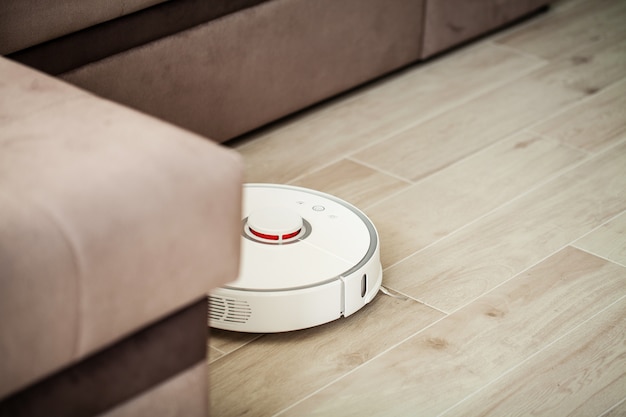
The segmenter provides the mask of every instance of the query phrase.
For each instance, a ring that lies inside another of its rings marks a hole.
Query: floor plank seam
[[[410,300],[414,301],[431,309],[441,313],[445,315],[450,315],[450,313],[441,309],[422,300],[418,298],[416,298],[412,296],[387,285],[383,282],[384,287],[389,290],[391,290],[395,293],[404,297],[408,300]],[[385,296],[384,294],[381,296]]]
[[[410,185],[407,187],[391,195],[385,197],[367,206],[367,210],[385,202],[393,197],[406,191],[426,180],[441,175],[445,175],[445,170],[466,162],[478,157],[483,153],[487,152],[491,149],[501,145],[504,142],[521,133],[525,133],[525,129],[520,129],[520,130],[505,136],[492,142],[481,148],[462,157],[435,171],[416,180],[403,179],[406,181],[410,181]],[[353,157],[349,157],[348,159],[352,161],[369,167],[372,169],[376,169],[385,174],[387,172],[380,170],[375,166],[361,161],[357,158]],[[549,139],[553,141],[556,139]]]
[[[345,378],[355,372],[362,367],[375,360],[392,351],[401,345],[409,341],[453,314],[473,303],[504,285],[511,280],[523,274],[533,268],[560,251],[566,248],[569,245],[564,246],[553,252],[514,275],[508,279],[495,286],[495,287],[453,310],[453,311],[436,320],[397,343],[391,346],[360,365],[338,377],[332,381],[323,386],[275,414],[272,417],[276,417],[310,398],[320,392]]]
[[[594,9],[590,9],[581,3],[573,6],[565,7],[557,7],[553,4],[550,11],[543,16],[539,16],[534,20],[530,21],[529,25],[541,26],[547,24],[551,24],[555,22],[544,22],[544,20],[556,19],[557,21],[568,17],[570,18],[577,13],[576,8],[580,7],[583,11],[586,7],[588,12],[597,10],[598,5],[594,5]],[[584,49],[590,46],[588,43],[582,42],[582,43],[568,50],[568,53],[575,54]],[[507,37],[517,32],[519,30],[515,30],[515,32],[508,33],[504,33],[500,36],[497,36],[493,41],[500,43],[505,42]],[[534,29],[533,27],[528,27],[520,26],[519,31]],[[555,59],[548,59],[551,63],[559,59],[559,56]]]
[[[446,113],[467,104],[472,101],[482,97],[494,91],[517,81],[544,67],[544,63],[538,63],[524,70],[489,86],[466,95],[459,99],[451,103],[442,106],[442,108],[422,118],[418,118],[376,140],[354,149],[346,155],[351,157],[371,147],[378,145],[383,142],[429,121],[441,116]],[[493,46],[492,42],[487,42],[486,44]]]
[[[258,414],[280,416],[322,414],[399,415],[415,412],[442,416],[465,415],[474,409],[549,414],[587,413],[599,417],[612,417],[626,413],[626,395],[621,388],[624,374],[612,361],[623,359],[624,347],[613,331],[623,331],[623,309],[626,304],[624,240],[626,201],[622,163],[626,154],[625,119],[620,115],[626,78],[624,58],[626,0],[556,0],[544,11],[465,46],[406,67],[261,128],[233,145],[249,157],[250,178],[272,180],[356,197],[360,208],[379,224],[384,255],[383,285],[392,295],[377,294],[376,310],[364,311],[367,321],[351,331],[369,331],[336,355],[333,342],[346,334],[342,325],[302,345],[301,336],[281,338],[285,345],[272,346],[273,335],[232,336],[218,333],[207,353],[207,369],[229,382],[218,384],[211,414],[228,415]],[[437,353],[456,355],[451,363],[435,363],[427,371],[416,365],[433,362],[422,357],[423,342],[432,336],[449,336],[458,349]],[[331,141],[307,155],[304,165],[264,169],[268,149],[291,143],[277,161],[302,153],[322,139]],[[495,300],[508,306],[513,314],[501,323],[489,321],[489,341],[482,340],[484,305]],[[394,213],[421,214],[403,230]],[[256,375],[248,380],[232,370],[248,369],[248,363],[258,364]],[[550,276],[545,288],[526,292],[526,286],[543,281],[543,273]],[[313,352],[312,362],[301,368],[303,352]],[[445,382],[435,386],[423,377],[429,373]],[[511,152],[522,141],[534,144],[525,151]],[[453,333],[469,323],[474,324],[459,338]],[[496,118],[474,122],[495,109]],[[611,329],[611,338],[605,341],[599,329]],[[611,281],[598,287],[593,283],[606,277]],[[596,359],[603,361],[594,374]],[[477,360],[489,364],[484,371]],[[278,384],[266,384],[268,376]],[[527,333],[517,336],[522,325]],[[490,348],[499,354],[488,357]]]
[[[518,55],[540,61],[544,64],[544,66],[549,64],[550,60],[547,59],[538,55],[533,54],[504,43],[501,43],[497,38],[489,41],[495,46],[507,51],[517,53]],[[524,29],[524,25],[518,28],[520,29]]]
[[[585,233],[572,242],[571,245],[576,247],[575,245],[577,243],[582,239],[595,232],[621,216],[622,215],[626,214],[626,210],[624,210],[620,212],[611,217],[607,220],[601,224],[589,231]],[[626,142],[626,139],[623,141]]]
[[[227,352],[223,352],[223,356],[217,358],[214,362],[234,353],[256,341],[264,336],[264,334],[260,334],[248,341]],[[211,347],[217,350],[220,350],[212,346]]]
[[[272,417],[277,417],[317,394],[327,388],[331,386],[357,371],[366,365],[377,359],[408,341],[448,317],[448,314],[442,317],[425,326],[421,329],[402,340],[403,341],[398,342],[359,365],[312,392],[293,403],[287,407],[272,415]]]
[[[222,350],[210,345],[210,343],[208,347],[210,347],[210,348],[215,350],[219,353],[223,355],[224,355],[228,354]]]
[[[574,243],[573,243],[569,246],[571,246],[576,249],[586,253],[590,255],[601,259],[605,261],[626,269],[626,265],[621,263],[617,261],[604,256],[597,253],[584,248],[578,246]]]
[[[358,92],[362,89],[357,87],[354,91],[350,91],[331,98],[325,101],[314,104],[298,113],[286,116],[271,124],[263,126],[255,130],[248,134],[243,134],[241,138],[234,138],[235,143],[230,147],[237,150],[245,149],[255,142],[262,139],[267,136],[271,136],[276,133],[284,134],[294,129],[313,122],[329,113],[337,111],[347,104],[359,98]],[[374,81],[375,83],[383,80],[388,76],[383,76],[382,80]],[[236,143],[239,139],[243,139],[243,143]],[[369,86],[365,86],[361,88],[364,90]],[[391,73],[389,77],[394,76]]]
[[[542,258],[516,273],[507,279],[499,283],[492,288],[485,292],[477,296],[466,303],[451,311],[449,315],[455,314],[455,313],[464,308],[477,301],[483,297],[487,296],[506,284],[536,267],[550,258],[555,255],[564,250],[568,247],[574,247],[572,244],[580,238],[577,238],[563,245]],[[595,256],[595,254],[589,254]]]
[[[537,356],[541,354],[554,345],[575,332],[580,328],[588,323],[604,312],[626,299],[626,295],[623,296],[614,301],[581,322],[554,340],[539,349],[515,365],[511,367],[489,382],[467,396],[452,406],[437,415],[437,417],[441,417],[461,405],[465,402],[491,386],[509,374],[513,372]]]
[[[344,159],[363,166],[370,169],[405,183],[408,185],[413,185],[414,181],[396,174],[394,173],[378,167],[370,163],[359,160],[352,156],[347,155]]]
[[[626,81],[626,77],[618,79],[611,83],[592,94],[586,95],[562,107],[557,111],[551,114],[547,117],[540,119],[526,126],[523,130],[530,132],[534,134],[539,134],[534,129],[540,125],[558,117],[559,117],[563,114],[576,108],[576,107],[585,105],[589,101],[595,99],[597,95],[601,94],[605,92],[616,85]]]
[[[607,415],[617,408],[619,407],[626,402],[626,397],[624,397],[624,398],[598,416],[599,417],[603,417]]]
[[[308,176],[312,175],[330,167],[346,159],[348,154],[340,154],[335,158],[329,159],[326,163],[318,164],[313,168],[309,170],[305,170],[304,172],[293,177],[286,182],[288,184],[292,184],[296,182],[300,181]]]
[[[512,198],[508,201],[490,210],[444,236],[434,241],[414,252],[384,268],[385,271],[394,267],[408,260],[419,253],[448,239],[465,229],[500,210],[501,210],[543,187],[594,159],[599,158],[606,153],[610,152],[615,148],[626,142],[626,136],[625,138],[594,154],[587,156],[556,172],[544,180],[539,182],[534,186]],[[507,138],[501,139],[506,140]]]
[[[453,310],[453,311],[425,326],[421,329],[405,338],[401,341],[391,346],[360,365],[338,377],[275,414],[272,417],[277,417],[291,409],[352,374],[356,372],[361,368],[383,356],[397,348],[403,344],[418,336],[425,331],[459,311],[499,288],[517,277],[522,275],[569,246],[571,244],[567,244],[524,269],[519,272],[508,279],[495,286],[495,287]],[[626,297],[626,294],[569,331],[567,334],[576,329],[581,325],[590,320],[613,305]],[[525,361],[542,351],[549,346],[556,342],[556,340],[529,357]],[[445,412],[449,411],[457,405],[455,405],[444,411]],[[469,396],[462,400],[462,402],[470,398]],[[488,386],[487,385],[479,389],[480,391]],[[565,334],[557,339],[559,341]],[[495,380],[502,378],[503,374]]]
[[[557,17],[563,13],[562,8],[557,6],[556,4],[551,4],[546,12],[542,13],[538,13],[535,17],[531,18],[525,22],[506,28],[499,32],[492,35],[494,41],[499,43],[511,36],[526,31],[536,29],[532,26],[539,26],[547,24],[543,21],[545,20],[554,19],[555,15]],[[563,1],[558,2],[563,4]]]

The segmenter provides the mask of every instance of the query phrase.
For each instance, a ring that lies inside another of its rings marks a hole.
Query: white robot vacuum
[[[211,327],[232,331],[261,333],[282,332],[312,327],[351,315],[371,301],[377,293],[382,282],[382,272],[378,234],[372,222],[354,206],[336,197],[313,190],[292,186],[268,184],[245,184],[243,192],[243,217],[241,231],[242,246],[240,272],[237,280],[212,292],[209,296],[209,323]]]

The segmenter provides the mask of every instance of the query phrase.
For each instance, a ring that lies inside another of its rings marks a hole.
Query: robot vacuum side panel
[[[335,320],[341,317],[343,309],[342,290],[342,282],[337,280],[326,284],[300,290],[277,292],[247,292],[242,297],[242,292],[223,288],[219,288],[209,296],[209,324],[214,327],[226,330],[263,333],[282,332],[302,329],[315,326]]]

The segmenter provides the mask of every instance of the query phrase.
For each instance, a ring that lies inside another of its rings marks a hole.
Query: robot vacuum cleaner
[[[243,217],[241,227],[241,255],[240,274],[237,280],[212,292],[209,296],[209,323],[211,327],[232,331],[260,333],[283,332],[312,327],[351,315],[371,301],[377,293],[382,283],[382,272],[378,234],[372,222],[360,211],[349,203],[330,195],[309,189],[292,186],[268,184],[245,184],[243,192]]]

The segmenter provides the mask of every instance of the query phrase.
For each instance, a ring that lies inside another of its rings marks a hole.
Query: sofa
[[[239,155],[200,136],[96,96],[40,72],[0,57],[0,416],[207,416],[207,292],[237,277],[239,255],[242,166]]]
[[[63,0],[6,0],[0,4],[0,148],[0,415],[206,416],[208,386],[206,374],[207,315],[206,293],[237,276],[239,255],[242,161],[223,143],[403,67],[430,58],[542,9],[549,0]]]
[[[63,1],[31,0],[8,0],[0,4],[0,54],[51,74],[99,95],[155,116],[220,142],[233,138],[395,70],[440,53],[542,8],[549,0],[173,0],[67,0]]]

